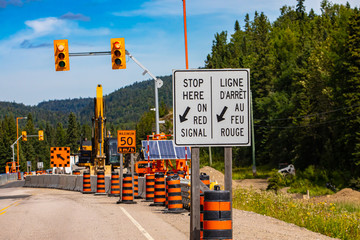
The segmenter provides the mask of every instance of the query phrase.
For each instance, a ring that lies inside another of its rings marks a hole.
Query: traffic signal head
[[[126,61],[125,46],[125,42],[124,38],[112,38],[111,41],[111,53],[112,69],[126,69]]]
[[[38,131],[39,141],[43,141],[44,139],[44,135],[43,130],[40,130]]]
[[[23,141],[27,141],[27,132],[26,131],[22,131],[22,139]]]
[[[62,39],[64,40],[54,40],[54,49],[55,63],[55,67],[56,71],[66,71],[70,70],[69,58],[68,41],[67,39]]]

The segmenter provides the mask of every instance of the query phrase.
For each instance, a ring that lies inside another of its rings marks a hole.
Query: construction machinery
[[[81,141],[80,145],[79,154],[79,162],[76,164],[81,167],[85,167],[89,169],[92,175],[96,175],[100,171],[104,171],[106,175],[111,175],[112,165],[113,164],[117,166],[120,158],[118,157],[116,162],[115,158],[117,157],[113,150],[115,143],[117,147],[117,145],[112,138],[106,138],[106,129],[105,122],[106,124],[105,111],[105,103],[103,98],[103,94],[102,85],[98,84],[96,91],[96,98],[94,98],[94,115],[92,119],[92,132],[91,147],[89,141]],[[106,151],[109,154],[106,157]]]

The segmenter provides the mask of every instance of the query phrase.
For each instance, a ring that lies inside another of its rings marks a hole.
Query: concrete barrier
[[[83,188],[83,176],[77,176],[76,180],[75,187],[74,191],[77,191],[82,192]]]
[[[0,185],[3,185],[11,181],[17,180],[17,173],[11,173],[9,174],[0,174]]]
[[[24,187],[37,187],[52,188],[83,192],[83,175],[78,176],[72,175],[60,175],[56,174],[52,175],[30,175],[26,177]],[[139,196],[145,198],[146,186],[144,177],[139,177]],[[105,189],[106,193],[110,193],[111,189],[111,176],[105,176]],[[90,180],[91,182],[91,190],[94,194],[96,192],[97,184],[97,176],[91,176]]]
[[[138,193],[141,198],[145,199],[146,195],[146,184],[145,180],[146,181],[145,177],[139,177],[138,180]]]

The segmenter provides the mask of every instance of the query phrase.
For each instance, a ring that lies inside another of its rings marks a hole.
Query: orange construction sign
[[[136,153],[136,130],[118,130],[117,138],[118,140],[118,152],[121,153]]]
[[[51,167],[70,167],[70,147],[51,147],[50,152],[50,161]]]

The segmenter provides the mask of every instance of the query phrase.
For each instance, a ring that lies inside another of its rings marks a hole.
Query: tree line
[[[211,52],[205,60],[205,68],[251,68],[251,88],[253,99],[256,148],[256,160],[258,164],[271,164],[275,166],[280,162],[291,163],[301,170],[311,165],[330,170],[341,170],[348,178],[359,176],[360,172],[360,17],[359,8],[352,8],[349,3],[345,5],[333,4],[326,0],[321,1],[321,14],[316,14],[312,8],[308,13],[304,5],[304,0],[298,0],[295,7],[282,6],[280,15],[272,24],[264,13],[255,12],[252,20],[247,13],[242,29],[238,21],[235,22],[234,33],[229,36],[226,31],[215,34]],[[236,149],[235,157],[242,160],[251,159],[249,149]]]
[[[26,131],[28,136],[31,135],[38,135],[39,130],[44,130],[44,141],[39,141],[39,137],[28,137],[27,141],[19,140],[19,155],[20,171],[27,171],[27,161],[31,161],[31,170],[37,170],[37,162],[43,162],[44,169],[50,168],[50,147],[70,147],[72,153],[78,152],[80,137],[91,139],[91,127],[85,124],[81,126],[74,113],[70,113],[68,117],[66,127],[60,121],[54,126],[48,122],[42,122],[36,127],[35,127],[32,114],[29,113],[26,120],[19,120],[19,137],[22,131]],[[12,152],[11,145],[15,142],[17,135],[16,119],[12,113],[0,120],[0,173],[5,172],[5,164],[12,161]],[[15,144],[14,150],[15,152],[15,161],[17,161],[17,148]]]

